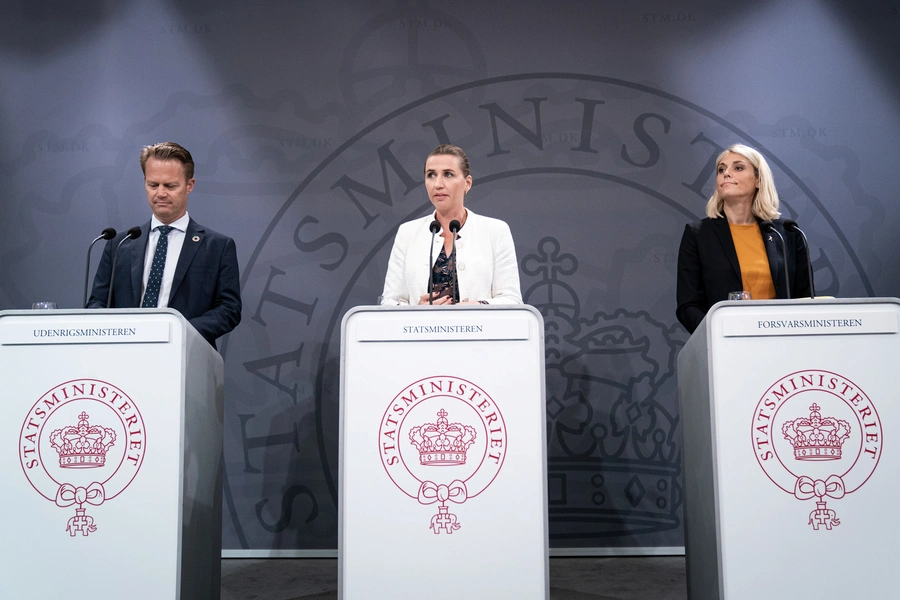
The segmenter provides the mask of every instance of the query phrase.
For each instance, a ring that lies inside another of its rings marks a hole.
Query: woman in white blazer
[[[381,304],[521,304],[522,300],[515,249],[508,224],[500,220],[477,215],[464,207],[464,199],[473,184],[465,151],[456,146],[446,144],[437,147],[425,160],[425,185],[429,198],[435,209],[434,214],[400,225],[390,257]],[[450,230],[451,221],[458,221],[460,225],[456,242],[456,255],[453,254],[453,234]],[[435,220],[438,235],[433,235],[430,227]],[[433,258],[429,282],[429,255]],[[429,283],[434,289],[429,294]]]

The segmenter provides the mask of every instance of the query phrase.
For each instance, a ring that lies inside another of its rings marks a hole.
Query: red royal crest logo
[[[881,456],[883,441],[882,425],[873,402],[857,384],[836,373],[818,370],[806,370],[787,375],[771,386],[761,398],[754,412],[751,433],[752,446],[758,462],[769,479],[782,490],[800,500],[815,500],[816,507],[809,513],[808,524],[814,529],[830,530],[841,524],[835,510],[826,506],[829,500],[837,500],[860,489],[874,473]]]
[[[146,447],[144,423],[137,407],[129,396],[119,388],[109,383],[93,379],[80,379],[60,384],[42,395],[29,411],[22,426],[19,441],[20,462],[25,476],[38,494],[62,508],[75,506],[75,514],[67,522],[66,531],[73,537],[80,533],[83,537],[98,530],[93,516],[88,515],[86,505],[99,506],[115,498],[127,488],[140,470]]]
[[[384,469],[394,484],[408,496],[423,505],[438,504],[438,513],[431,518],[430,527],[435,534],[443,532],[451,534],[461,527],[458,517],[449,511],[448,503],[462,504],[480,495],[493,483],[502,467],[507,451],[507,436],[506,427],[499,407],[486,391],[472,382],[454,376],[434,376],[412,383],[392,399],[384,413],[379,430],[378,447]]]

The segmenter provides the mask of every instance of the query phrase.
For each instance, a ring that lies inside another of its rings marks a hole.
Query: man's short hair
[[[186,180],[192,179],[194,174],[194,163],[191,155],[189,151],[180,145],[174,142],[163,142],[143,147],[141,151],[140,158],[140,165],[145,176],[146,174],[146,163],[149,158],[152,157],[158,160],[178,160],[183,164]]]

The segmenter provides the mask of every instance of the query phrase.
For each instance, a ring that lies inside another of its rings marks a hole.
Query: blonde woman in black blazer
[[[807,254],[800,234],[785,230],[778,208],[779,202],[771,171],[762,155],[754,149],[738,143],[721,152],[716,162],[716,188],[706,207],[707,218],[686,225],[679,250],[677,281],[677,319],[692,334],[714,303],[727,299],[729,292],[745,290],[741,268],[729,224],[748,225],[770,222],[785,240],[786,254],[782,249],[781,242],[776,234],[760,230],[776,299],[808,297],[811,290],[807,265]],[[785,279],[786,268],[791,289],[789,295]]]

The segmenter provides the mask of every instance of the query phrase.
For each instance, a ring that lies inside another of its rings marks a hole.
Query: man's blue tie
[[[158,306],[160,288],[166,261],[168,241],[167,235],[174,227],[163,225],[157,228],[160,234],[158,239],[144,296],[142,307],[154,308]]]

